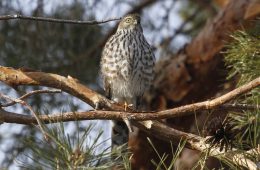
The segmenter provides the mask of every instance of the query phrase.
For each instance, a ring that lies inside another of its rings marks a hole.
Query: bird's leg
[[[128,105],[126,101],[124,103],[124,111],[128,111],[127,110]]]
[[[128,104],[125,100],[124,105],[124,111],[127,111],[127,108],[132,108],[133,106],[133,104]]]
[[[130,133],[134,131],[133,130],[129,120],[127,117],[124,117],[123,120],[125,123]],[[128,105],[128,104],[125,100],[124,105],[124,110],[127,111],[127,108],[133,104]]]

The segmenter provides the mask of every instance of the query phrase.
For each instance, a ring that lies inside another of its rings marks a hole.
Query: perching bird
[[[103,79],[103,85],[107,96],[114,101],[123,104],[132,105],[135,110],[139,108],[141,99],[145,91],[149,89],[152,83],[154,76],[154,70],[155,58],[152,50],[150,46],[147,42],[143,34],[143,31],[140,22],[140,16],[137,14],[129,14],[124,17],[120,22],[117,29],[116,33],[110,37],[110,38],[106,43],[102,53],[101,62],[101,75]],[[112,146],[115,147],[123,144],[128,141],[128,136],[129,132],[126,124],[122,121],[114,121],[113,129],[112,134]]]

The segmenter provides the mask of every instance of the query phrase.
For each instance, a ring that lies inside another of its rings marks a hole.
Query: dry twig
[[[23,20],[36,21],[47,22],[58,23],[75,24],[92,25],[94,25],[106,23],[112,21],[116,21],[122,19],[120,18],[111,18],[106,20],[96,21],[97,20],[89,21],[85,21],[73,20],[69,20],[53,18],[40,17],[26,16],[19,14],[15,14],[11,15],[6,15],[0,16],[0,20],[12,20],[16,19]]]
[[[20,99],[14,99],[6,95],[0,93],[0,97],[6,98],[7,99],[15,103],[17,103],[21,104],[21,105],[26,107],[33,115],[36,121],[39,126],[40,130],[44,136],[45,139],[48,140],[48,136],[44,129],[44,127],[39,117],[34,111],[30,105],[29,105],[24,101]],[[1,119],[2,117],[2,116],[0,117]]]
[[[48,93],[61,93],[61,90],[36,90],[32,91],[28,93],[27,93],[17,99],[21,100],[25,100],[24,99],[29,97],[35,94]],[[11,102],[5,104],[1,104],[0,102],[0,107],[6,107],[11,106],[17,103],[18,102],[16,102],[12,100]]]

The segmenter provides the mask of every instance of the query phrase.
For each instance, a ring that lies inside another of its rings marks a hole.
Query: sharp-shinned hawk
[[[154,70],[155,58],[152,50],[150,46],[147,42],[143,34],[143,31],[140,22],[140,16],[137,14],[129,14],[122,19],[119,24],[116,33],[110,37],[110,38],[106,43],[102,53],[101,62],[101,75],[103,79],[103,84],[107,97],[118,103],[123,103],[132,104],[134,109],[139,109],[140,101],[145,91],[149,89],[152,83],[154,76]],[[128,141],[128,130],[125,124],[121,121],[114,121],[114,125],[112,133],[112,146],[120,145]]]

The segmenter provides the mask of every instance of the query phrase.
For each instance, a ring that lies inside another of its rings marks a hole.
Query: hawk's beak
[[[138,23],[137,19],[136,21],[135,19],[134,24],[137,25]]]

